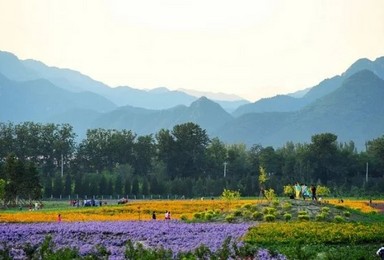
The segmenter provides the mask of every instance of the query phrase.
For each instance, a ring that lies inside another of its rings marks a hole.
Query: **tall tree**
[[[318,134],[311,137],[312,142],[310,145],[311,156],[315,171],[315,177],[321,180],[322,184],[326,185],[332,173],[335,173],[334,169],[337,152],[337,142],[336,144],[337,137],[335,134],[329,133],[325,133],[321,134]]]
[[[186,177],[195,177],[205,175],[206,165],[206,149],[210,141],[206,131],[196,124],[192,123],[186,123],[184,124],[177,125],[173,127],[172,135],[174,136],[176,153],[173,159],[175,160],[174,163],[175,167],[174,171],[177,176]]]
[[[135,173],[141,175],[147,175],[151,169],[152,167],[152,160],[155,156],[155,147],[154,140],[152,136],[153,135],[148,135],[144,136],[138,136],[137,141],[134,145],[134,162],[133,164],[135,169]]]

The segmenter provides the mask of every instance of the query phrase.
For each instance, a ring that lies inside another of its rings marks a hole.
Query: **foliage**
[[[302,256],[313,260],[317,257],[321,257],[321,259],[375,259],[375,253],[377,249],[377,241],[381,241],[381,239],[384,234],[384,223],[369,224],[357,223],[334,223],[312,222],[304,221],[306,222],[272,223],[262,223],[257,227],[253,228],[246,234],[245,239],[246,243],[254,244],[260,245],[269,249],[277,250],[286,255],[288,259],[303,259]]]
[[[316,192],[317,196],[322,196],[326,197],[330,195],[330,189],[328,187],[324,186],[318,185],[316,189]]]
[[[260,188],[264,188],[265,183],[267,182],[269,178],[268,177],[266,171],[264,167],[260,166],[259,171],[259,178],[258,176],[259,184]]]
[[[274,190],[272,189],[267,189],[265,190],[264,191],[264,195],[268,201],[273,202],[277,199],[277,197]]]
[[[285,185],[283,189],[284,196],[285,195],[290,196],[295,194],[294,187],[291,185]]]
[[[221,199],[227,201],[239,200],[240,198],[240,193],[239,191],[235,191],[226,189],[225,188],[221,195]]]
[[[175,195],[189,197],[220,196],[224,188],[239,191],[242,195],[251,196],[268,187],[274,189],[277,195],[292,194],[292,189],[283,185],[297,179],[305,183],[315,182],[320,185],[317,192],[320,197],[336,196],[345,197],[349,195],[377,197],[384,192],[384,180],[382,176],[384,143],[384,137],[368,140],[366,152],[357,152],[353,142],[337,143],[337,136],[331,133],[322,133],[311,136],[311,144],[295,144],[291,142],[280,148],[266,147],[256,144],[248,150],[244,144],[226,145],[217,138],[211,140],[204,129],[193,123],[178,124],[172,129],[162,129],[152,135],[138,135],[129,130],[95,129],[88,129],[86,138],[77,141],[72,126],[65,124],[60,125],[25,122],[20,124],[0,123],[0,178],[8,183],[11,177],[5,169],[6,159],[13,154],[17,160],[21,160],[26,168],[33,164],[35,169],[27,170],[24,177],[37,174],[43,190],[35,189],[42,191],[45,197],[74,196],[129,195],[136,196],[144,194],[153,195]],[[365,169],[369,163],[369,183],[362,182],[361,171]],[[228,165],[225,178],[223,178],[223,163]],[[12,194],[15,189],[11,184],[7,193]],[[63,169],[65,180],[60,176]],[[329,190],[321,190],[324,185]]]

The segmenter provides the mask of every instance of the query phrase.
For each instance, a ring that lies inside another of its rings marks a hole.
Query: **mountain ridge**
[[[171,129],[177,124],[192,122],[196,123],[206,130],[210,137],[218,137],[227,143],[243,143],[249,146],[256,144],[276,146],[283,146],[287,141],[300,142],[308,142],[311,136],[320,132],[331,132],[338,135],[340,141],[354,141],[359,149],[364,149],[365,142],[384,133],[384,106],[381,101],[384,97],[384,57],[380,57],[373,61],[366,59],[359,59],[342,74],[324,80],[299,97],[284,95],[263,99],[251,104],[241,106],[234,112],[228,108],[240,103],[228,101],[216,101],[203,96],[197,98],[180,91],[171,91],[163,87],[150,90],[139,90],[126,86],[113,89],[104,84],[78,72],[68,69],[63,71],[59,68],[52,69],[43,63],[29,60],[23,64],[14,54],[0,52],[0,121],[11,121],[16,123],[24,121],[63,123],[71,124],[80,138],[84,138],[86,130],[92,128],[105,128],[128,129],[140,135],[153,134],[162,128]],[[152,107],[143,107],[141,101],[151,103]],[[91,91],[93,84],[98,84],[96,92]],[[227,108],[223,107],[222,102],[229,102]]]

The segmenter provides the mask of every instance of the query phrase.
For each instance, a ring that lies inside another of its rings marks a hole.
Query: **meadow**
[[[0,240],[4,243],[0,248],[0,253],[12,255],[14,259],[26,259],[28,253],[42,254],[43,243],[51,245],[45,247],[62,254],[60,258],[64,260],[63,250],[70,248],[74,250],[68,259],[81,259],[90,255],[97,259],[134,259],[139,255],[146,255],[145,259],[228,259],[233,258],[244,259],[251,256],[255,259],[377,259],[376,251],[384,242],[384,215],[365,200],[344,199],[343,203],[336,199],[331,199],[321,204],[308,201],[293,201],[282,199],[278,202],[271,203],[258,199],[246,199],[230,201],[218,200],[197,200],[174,200],[132,201],[124,205],[110,204],[97,207],[72,207],[66,202],[44,202],[44,208],[38,210],[14,209],[0,211]],[[172,221],[164,220],[164,214],[167,210],[171,212]],[[153,211],[157,213],[157,220],[151,220]],[[57,214],[62,215],[59,223]],[[384,201],[374,201],[375,205]]]

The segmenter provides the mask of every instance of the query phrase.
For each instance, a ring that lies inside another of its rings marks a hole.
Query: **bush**
[[[184,221],[188,221],[188,217],[185,215],[181,215],[180,218],[180,220]]]
[[[251,204],[246,204],[242,206],[242,208],[250,210],[251,209],[253,205]]]
[[[264,216],[264,220],[268,222],[273,222],[275,219],[276,218],[275,215],[269,214],[268,214]]]
[[[213,214],[212,214],[208,212],[208,213],[205,214],[205,219],[209,221],[210,220],[212,220],[213,216]]]
[[[235,212],[233,213],[235,217],[239,217],[242,216],[242,211],[240,210],[235,210],[237,211],[233,211]]]
[[[263,214],[261,212],[255,211],[252,215],[252,219],[255,220],[262,220],[263,218]]]
[[[308,214],[301,214],[303,215],[298,215],[298,219],[301,221],[308,221],[310,218]]]
[[[322,209],[321,207],[321,212],[325,213],[329,213],[330,209],[329,207],[323,207]]]
[[[326,214],[322,213],[318,213],[320,214],[317,214],[315,218],[316,218],[316,221],[324,221],[326,217]]]
[[[289,210],[293,209],[292,208],[292,204],[289,202],[284,202],[282,206],[283,209],[288,211]]]
[[[225,221],[227,221],[229,223],[234,223],[235,221],[235,217],[232,215],[228,215],[225,217]]]
[[[308,212],[304,210],[300,211],[298,213],[299,217],[301,215],[308,215]]]
[[[338,215],[337,214],[334,218],[335,221],[339,223],[344,222],[345,222],[345,220],[342,216]]]
[[[195,219],[200,219],[204,218],[204,213],[198,212],[196,214],[195,212],[193,216],[194,218]]]
[[[344,211],[344,216],[346,217],[350,217],[351,213],[348,211]]]
[[[277,199],[272,202],[273,207],[277,208],[279,205],[280,204],[278,200]]]
[[[248,220],[252,219],[253,213],[250,211],[247,210],[243,212],[243,217],[246,219],[250,219]]]
[[[286,212],[283,216],[285,220],[286,221],[287,221],[291,220],[292,216],[291,214],[287,213]]]
[[[276,208],[268,207],[267,207],[263,209],[263,213],[265,214],[269,214],[276,215]]]

